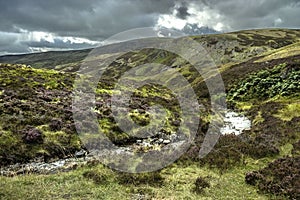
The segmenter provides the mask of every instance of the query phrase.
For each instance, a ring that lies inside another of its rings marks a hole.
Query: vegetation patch
[[[175,72],[182,74],[188,81],[194,90],[201,105],[206,108],[201,109],[198,131],[192,147],[174,164],[158,172],[138,174],[119,173],[101,165],[88,165],[67,173],[44,175],[25,175],[12,178],[0,177],[0,198],[7,199],[77,199],[166,199],[197,199],[201,198],[214,199],[299,199],[299,154],[300,150],[299,139],[300,125],[299,106],[299,65],[300,61],[299,50],[299,30],[251,30],[231,33],[205,36],[193,36],[192,38],[203,46],[215,60],[220,70],[226,88],[229,107],[243,112],[253,121],[251,129],[237,136],[232,134],[221,136],[214,149],[203,159],[197,158],[211,119],[209,92],[204,80],[193,66],[182,58],[178,57],[172,53],[154,49],[144,49],[140,51],[127,53],[118,58],[107,68],[95,89],[96,93],[95,106],[91,109],[97,117],[97,121],[84,120],[74,123],[72,108],[72,98],[75,73],[90,50],[11,56],[0,57],[0,61],[25,64],[0,64],[0,158],[1,166],[11,164],[26,162],[36,158],[47,161],[57,158],[64,158],[72,155],[83,147],[76,131],[76,127],[82,128],[87,140],[84,144],[97,148],[98,143],[92,133],[99,126],[109,139],[119,146],[137,145],[147,142],[163,146],[173,142],[166,136],[172,136],[182,124],[180,107],[175,95],[168,88],[154,84],[148,84],[138,88],[121,88],[133,94],[128,100],[130,105],[126,116],[143,128],[154,121],[148,109],[156,104],[162,106],[166,114],[163,126],[153,138],[136,138],[125,133],[117,124],[110,108],[112,95],[119,94],[120,90],[113,90],[121,76],[127,71],[145,63],[160,63],[173,70],[170,78],[164,77],[163,81],[173,84],[176,80]],[[90,58],[90,63],[120,52],[120,45],[116,44],[105,50],[103,55]],[[143,81],[143,77],[136,76],[125,81]],[[137,69],[136,74],[147,74],[149,69]],[[263,193],[256,193],[257,187]],[[90,88],[91,84],[87,83],[85,87]],[[84,110],[77,108],[79,113]],[[162,140],[158,143],[160,135]],[[17,194],[15,188],[19,189]]]
[[[290,157],[282,158],[278,159],[271,163],[266,167],[260,170],[247,173],[245,178],[246,184],[254,185],[258,186],[259,190],[264,192],[268,192],[273,194],[286,196],[290,199],[300,199],[300,157],[298,156],[296,157]]]
[[[203,193],[205,188],[211,187],[210,186],[210,185],[208,181],[207,182],[206,178],[200,177],[198,177],[195,182],[194,185],[195,185],[194,187],[194,191],[199,194]]]
[[[262,99],[272,98],[276,96],[291,96],[300,93],[300,85],[298,80],[300,79],[300,64],[291,65],[283,64],[276,66],[272,69],[264,70],[258,72],[250,75],[242,81],[237,84],[234,88],[229,91],[230,100],[246,101],[253,99]]]

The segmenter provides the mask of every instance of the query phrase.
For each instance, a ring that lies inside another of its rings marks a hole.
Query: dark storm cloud
[[[23,53],[28,51],[28,47],[24,45],[19,43],[18,40],[18,35],[14,33],[6,33],[0,32],[0,56],[1,54],[12,53]]]
[[[181,19],[186,19],[188,15],[189,17],[190,15],[189,11],[188,13],[188,8],[186,4],[187,3],[183,3],[180,7],[176,9],[177,13],[176,16]]]
[[[118,0],[62,0],[14,0],[8,1],[0,0],[0,30],[1,34],[0,45],[7,47],[6,51],[1,50],[0,54],[4,52],[14,52],[16,46],[21,49],[28,48],[32,45],[40,42],[41,45],[46,44],[46,46],[56,46],[58,47],[65,46],[60,43],[52,44],[41,41],[30,41],[30,38],[24,42],[20,42],[19,39],[24,39],[24,31],[30,32],[37,31],[52,33],[61,37],[80,37],[95,41],[101,41],[119,32],[134,28],[149,26],[154,26],[159,15],[163,13],[169,13],[175,4],[172,0]],[[12,38],[12,33],[22,33],[18,36],[14,34],[15,40],[8,45],[3,43],[8,39]],[[69,43],[67,41],[66,46],[72,46],[76,49],[79,44]],[[55,43],[61,40],[54,40]],[[84,44],[84,46],[89,46]]]
[[[162,15],[174,15],[175,19],[190,21],[194,24],[198,24],[212,28],[218,27],[221,30],[226,31],[242,29],[270,27],[275,27],[300,28],[300,0],[253,0],[249,1],[239,0],[179,0],[175,1],[171,0],[25,0],[9,0],[11,1],[0,0],[0,53],[15,53],[27,51],[31,47],[37,46],[51,48],[77,48],[91,45],[89,41],[81,42],[73,42],[62,37],[72,37],[85,38],[91,41],[101,41],[117,33],[133,28],[155,26]],[[29,34],[32,32],[40,32],[51,33],[55,39],[52,41],[34,38]],[[196,14],[203,12],[201,16]]]
[[[44,31],[56,33],[62,36],[70,36],[87,37],[90,39],[102,39],[122,31],[132,28],[147,26],[152,26],[155,22],[155,15],[162,13],[167,13],[174,6],[174,2],[169,0],[160,1],[156,0],[84,0],[28,0],[24,1],[20,0],[13,0],[11,1],[0,1],[0,30],[10,31],[14,31],[17,27],[31,31]]]

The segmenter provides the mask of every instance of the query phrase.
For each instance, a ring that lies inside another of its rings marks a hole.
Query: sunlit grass
[[[250,171],[259,169],[267,165],[272,159],[259,159],[261,160],[246,159],[245,164],[234,168],[224,173],[220,173],[218,169],[211,169],[204,166],[200,167],[197,163],[185,164],[175,163],[159,172],[164,181],[160,184],[151,184],[156,180],[149,179],[153,176],[148,176],[142,180],[147,180],[148,177],[149,181],[145,183],[135,182],[137,183],[124,183],[124,178],[131,175],[123,176],[119,173],[101,165],[93,166],[92,167],[86,166],[70,172],[51,175],[28,175],[12,177],[0,177],[0,185],[1,189],[0,194],[0,199],[95,199],[133,199],[138,196],[141,195],[150,199],[262,199],[277,198],[257,193],[256,188],[246,184],[244,180],[244,174]],[[211,187],[204,189],[204,193],[198,194],[193,191],[195,180],[199,177],[206,177]],[[136,177],[141,178],[146,175],[141,174]]]
[[[275,59],[279,59],[288,57],[298,55],[300,54],[300,42],[297,43],[283,47],[282,48],[267,52],[264,57],[254,62],[265,62],[270,61]]]
[[[277,115],[275,115],[275,116],[280,118],[286,121],[290,121],[291,120],[295,117],[300,117],[300,101],[295,101],[297,102],[292,102],[287,104],[283,109],[279,111]]]

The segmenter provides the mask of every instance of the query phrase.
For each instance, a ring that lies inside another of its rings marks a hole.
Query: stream
[[[239,135],[245,130],[250,130],[251,128],[251,121],[246,117],[233,111],[229,111],[225,114],[224,121],[224,127],[221,128],[220,131],[222,135],[228,134],[232,134]]]
[[[47,163],[42,161],[42,159],[38,160],[25,164],[16,164],[3,167],[0,167],[0,176],[7,176],[11,177],[16,175],[20,175],[33,173],[38,174],[53,174],[61,171],[66,172],[77,168],[78,167],[83,166],[91,162],[100,162],[100,158],[106,154],[112,152],[108,152],[90,151],[89,153],[84,150],[80,150],[74,154],[74,156],[70,158],[62,159]],[[249,130],[251,127],[251,121],[244,116],[233,111],[229,111],[225,114],[224,121],[224,125],[220,131],[222,135],[229,134],[233,134],[237,135],[241,134],[245,130]],[[148,147],[152,145],[167,145],[170,143],[175,143],[176,137],[172,136],[168,139],[164,139],[152,140],[147,139],[139,141],[132,146],[139,147]],[[120,147],[121,151],[118,153],[121,153],[122,151],[127,152],[131,148]]]

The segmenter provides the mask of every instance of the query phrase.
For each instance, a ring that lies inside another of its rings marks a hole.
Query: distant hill
[[[91,50],[89,48],[85,50],[63,51],[54,51],[39,53],[26,54],[16,55],[10,55],[0,56],[0,62],[5,63],[15,64],[20,63],[33,66],[33,67],[38,68],[45,68],[50,69],[57,65],[61,65],[80,62],[82,60],[86,57]]]
[[[300,42],[300,30],[278,29],[261,29],[259,30],[250,30],[221,34],[222,33],[209,35],[190,36],[195,40],[199,42],[204,48],[206,48],[212,57],[218,65],[224,65],[224,64],[241,62],[267,52],[281,48],[295,43]],[[57,69],[64,71],[76,71],[80,67],[80,63],[89,53],[92,49],[87,49],[85,50],[63,51],[27,54],[19,55],[10,55],[0,56],[0,63],[20,64],[18,63],[30,65],[35,68]],[[134,45],[133,41],[114,44],[104,47],[103,53],[114,53],[122,51],[122,46],[130,45]],[[137,40],[136,42],[147,42],[151,43],[151,39]]]

